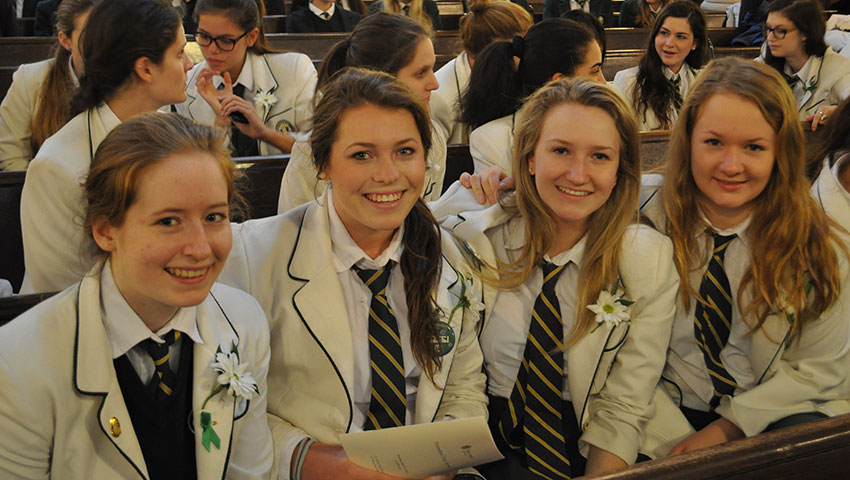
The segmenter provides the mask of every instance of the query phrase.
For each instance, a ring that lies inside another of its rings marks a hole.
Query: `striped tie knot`
[[[406,417],[406,394],[404,361],[397,321],[387,299],[386,290],[394,262],[390,262],[382,269],[369,270],[352,267],[362,282],[368,287],[372,294],[369,310],[368,329],[371,376],[371,397],[364,430],[387,428],[404,425]]]
[[[737,235],[721,235],[713,232],[713,251],[699,288],[699,298],[695,309],[694,330],[696,341],[703,353],[705,363],[714,388],[714,393],[709,403],[712,410],[717,407],[723,395],[732,394],[737,386],[736,382],[726,369],[719,355],[727,342],[730,333],[733,310],[733,302],[730,284],[724,267],[725,253],[730,243]]]
[[[146,350],[153,360],[155,368],[155,373],[147,387],[150,392],[160,401],[169,398],[173,391],[176,381],[176,376],[170,367],[169,362],[169,351],[170,347],[173,343],[181,338],[181,332],[175,330],[171,330],[163,336],[164,342],[160,343],[149,338],[141,342],[141,346]]]
[[[674,90],[674,96],[673,101],[674,105],[674,109],[678,112],[681,108],[683,104],[683,99],[680,86],[681,82],[680,75],[676,74],[670,81]]]

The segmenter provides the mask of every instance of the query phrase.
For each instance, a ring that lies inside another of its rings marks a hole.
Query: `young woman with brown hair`
[[[262,0],[199,0],[194,12],[198,25],[195,36],[205,60],[192,68],[186,90],[187,100],[177,106],[177,111],[199,121],[230,130],[230,142],[237,156],[271,155],[289,153],[295,140],[293,133],[309,131],[313,95],[316,83],[316,72],[309,57],[295,52],[277,53],[270,49],[265,40],[262,20],[265,10]]]
[[[12,83],[0,108],[0,170],[24,170],[45,140],[61,128],[70,118],[70,100],[83,72],[83,61],[79,45],[79,39],[91,10],[100,0],[64,0],[56,13],[58,42],[54,49],[53,58],[32,64],[21,65],[14,75]]]
[[[320,198],[274,217],[246,222],[234,229],[234,247],[221,281],[246,290],[260,301],[269,318],[272,334],[269,415],[280,479],[388,479],[392,477],[356,466],[347,459],[339,441],[342,433],[485,415],[484,379],[476,334],[477,312],[458,306],[462,297],[473,295],[467,274],[453,265],[462,261],[453,242],[441,237],[439,227],[419,196],[425,179],[427,151],[431,146],[431,122],[417,95],[391,75],[360,69],[346,69],[324,86],[315,113],[311,142],[315,169],[331,183]]]
[[[0,378],[4,385],[16,385],[14,395],[0,395],[0,476],[7,478],[91,479],[96,478],[225,478],[265,479],[272,466],[271,435],[266,418],[266,375],[269,364],[269,330],[262,308],[249,295],[215,282],[232,246],[228,207],[238,198],[233,186],[237,171],[225,148],[222,133],[175,114],[149,114],[131,119],[112,130],[97,150],[85,183],[85,229],[98,261],[84,278],[0,329]]]
[[[791,91],[779,73],[764,64],[732,57],[712,62],[700,75],[682,110],[670,142],[666,172],[660,190],[649,185],[658,178],[646,177],[642,212],[672,240],[681,289],[664,378],[665,395],[658,395],[657,412],[647,428],[660,424],[670,435],[666,447],[654,452],[659,455],[689,451],[847,411],[848,386],[846,365],[850,359],[850,325],[848,317],[848,255],[841,232],[813,200],[805,171],[804,138]]]
[[[45,142],[29,166],[21,200],[21,222],[26,270],[22,292],[57,292],[74,283],[89,270],[93,261],[84,248],[90,243],[80,228],[82,197],[80,181],[87,173],[98,146],[109,131],[126,119],[186,100],[184,85],[191,62],[183,52],[186,41],[180,19],[174,9],[158,0],[103,0],[92,10],[82,40],[85,73],[71,101],[71,120]]]
[[[324,58],[319,73],[317,92],[321,91],[339,71],[347,67],[361,67],[392,74],[413,91],[419,100],[427,107],[431,94],[439,85],[433,71],[436,59],[432,40],[426,31],[412,19],[379,11],[363,19],[348,38],[334,45]],[[314,164],[309,140],[295,142],[290,160],[282,179],[278,205],[278,213],[284,213],[290,209],[319,197],[328,184],[326,180],[320,178]],[[420,195],[427,201],[438,199],[442,192],[446,158],[446,143],[444,130],[432,119],[432,145],[428,156],[426,180]]]

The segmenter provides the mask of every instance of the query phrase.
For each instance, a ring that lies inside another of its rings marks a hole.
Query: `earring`
[[[317,176],[318,179],[324,181],[328,180],[328,176],[327,176],[326,172],[319,172]]]

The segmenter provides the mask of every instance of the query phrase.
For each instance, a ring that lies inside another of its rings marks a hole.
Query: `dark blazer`
[[[42,0],[37,3],[36,8],[33,33],[34,36],[52,36],[55,34],[56,12],[62,0]]]
[[[604,27],[608,27],[613,26],[613,8],[611,0],[589,0],[590,4],[590,13],[600,20]],[[564,13],[571,10],[570,4],[570,0],[545,0],[544,5],[543,18],[558,18]]]
[[[430,18],[432,24],[433,30],[442,30],[443,27],[438,8],[434,0],[423,0],[423,9]],[[369,14],[384,10],[384,0],[377,0],[370,5],[368,9]]]
[[[311,17],[314,15],[309,8],[298,8],[288,15],[286,19],[286,33],[315,33],[315,29]],[[342,20],[343,28],[342,32],[352,32],[354,28],[360,20],[360,16],[358,13],[344,9],[340,3],[335,3],[334,16],[340,15]]]
[[[636,27],[651,28],[654,21],[655,15],[651,15],[651,20],[649,24],[645,25],[639,23],[638,18],[640,14],[639,0],[625,0],[621,6],[619,18],[619,27]]]
[[[17,17],[16,12],[16,2],[13,0],[0,0],[0,36],[17,36],[17,25],[16,21]]]

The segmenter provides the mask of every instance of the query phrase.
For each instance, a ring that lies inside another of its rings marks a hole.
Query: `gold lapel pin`
[[[109,422],[111,432],[112,436],[117,437],[121,434],[121,429],[119,421],[116,417],[112,417]]]

